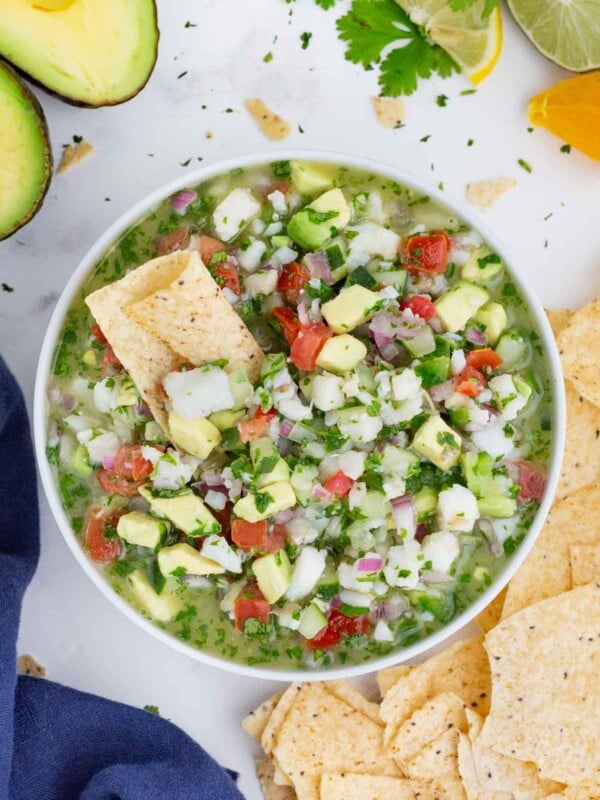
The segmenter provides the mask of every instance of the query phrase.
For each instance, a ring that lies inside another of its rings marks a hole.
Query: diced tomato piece
[[[340,498],[345,497],[351,490],[355,481],[340,470],[330,477],[324,484],[324,489]]]
[[[456,390],[460,393],[470,397],[475,397],[486,387],[486,380],[484,375],[472,366],[467,365],[457,377]]]
[[[238,431],[242,442],[246,443],[260,437],[267,431],[270,422],[276,415],[274,408],[264,412],[259,407],[254,413],[253,418],[246,420],[242,420],[237,423]]]
[[[122,552],[122,544],[114,530],[122,513],[118,512],[107,515],[103,509],[94,507],[90,509],[86,522],[84,537],[85,544],[90,554],[90,558],[97,563],[110,563],[119,557]],[[110,537],[106,538],[110,532]]]
[[[116,478],[136,481],[140,481],[149,476],[153,469],[153,464],[148,460],[143,457],[141,447],[138,445],[122,446],[119,450],[115,459],[114,465],[110,471]]]
[[[255,548],[265,549],[268,542],[268,526],[266,520],[252,523],[241,519],[236,519],[232,521],[231,530],[232,541],[240,548],[249,550]]]
[[[281,327],[282,334],[290,346],[293,344],[301,328],[297,314],[290,307],[277,307],[272,310],[273,316]]]
[[[284,267],[279,277],[277,285],[277,290],[285,295],[288,302],[293,303],[298,303],[300,292],[308,282],[310,280],[311,274],[307,267],[297,262],[292,262]]]
[[[429,298],[419,295],[414,295],[414,296],[402,302],[400,306],[402,310],[409,309],[415,314],[419,316],[426,321],[428,321],[435,317],[437,312],[434,303]]]
[[[187,248],[190,240],[190,234],[188,229],[184,227],[178,227],[167,234],[159,238],[156,243],[156,252],[160,255],[166,255],[173,252]]]
[[[370,632],[371,624],[367,616],[363,616],[349,617],[336,610],[332,610],[328,615],[327,626],[318,633],[314,638],[307,641],[307,647],[312,650],[323,649],[328,649],[337,646],[341,642],[343,638],[357,634],[366,635]]]
[[[469,352],[466,356],[467,365],[486,374],[498,368],[502,363],[502,359],[492,348],[481,348]]]
[[[104,346],[108,345],[108,341],[100,328],[98,324],[94,324],[91,329],[91,335],[99,342]]]
[[[121,478],[117,478],[111,470],[105,469],[101,469],[96,473],[96,477],[102,488],[109,494],[117,494],[128,497],[136,495],[140,486],[142,485],[143,481],[135,482],[130,481]]]
[[[269,553],[276,553],[283,547],[287,539],[285,525],[279,524],[274,524],[268,536],[268,540],[265,547],[261,548],[262,549]]]
[[[317,358],[324,344],[333,334],[330,328],[322,322],[315,322],[306,326],[302,326],[290,349],[290,360],[300,369],[306,371],[312,370],[316,365]]]
[[[212,237],[203,235],[198,238],[198,248],[200,256],[205,266],[208,266],[215,253],[226,251],[226,245],[221,241]]]
[[[544,494],[546,481],[543,473],[526,461],[518,461],[517,465],[519,469],[519,483],[520,491],[517,499],[522,502],[526,502],[530,500],[541,500]]]
[[[273,181],[266,186],[264,190],[264,196],[266,197],[270,194],[276,191],[280,191],[282,194],[287,195],[291,187],[290,182],[286,181]]]
[[[228,288],[235,294],[239,296],[240,294],[240,285],[239,276],[236,268],[230,264],[223,263],[215,266],[214,268],[215,279],[218,285],[222,288]]]
[[[444,231],[437,230],[427,234],[409,237],[406,248],[406,265],[409,270],[423,271],[431,273],[444,273],[448,265],[451,246],[450,239]]]
[[[246,620],[252,618],[256,619],[263,623],[269,622],[270,607],[268,602],[258,587],[256,581],[249,581],[239,594],[236,600],[234,609],[235,625],[238,630],[242,631]]]

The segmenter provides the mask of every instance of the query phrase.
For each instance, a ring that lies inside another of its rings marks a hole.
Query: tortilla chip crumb
[[[88,142],[82,139],[82,141],[69,145],[64,148],[60,164],[57,171],[59,175],[65,172],[73,166],[79,163],[89,156],[93,151],[93,146]]]
[[[469,202],[482,208],[491,208],[504,194],[517,185],[517,181],[512,178],[500,178],[489,180],[476,182],[468,184],[466,195]]]
[[[20,675],[24,675],[42,678],[46,677],[46,668],[40,664],[29,654],[18,656],[17,663],[17,673]]]
[[[256,773],[265,800],[296,800],[296,794],[292,787],[277,785],[274,780],[275,767],[268,757],[256,758]]]
[[[205,133],[205,138],[209,140],[213,138],[213,134],[212,130],[208,129],[207,129]]]
[[[277,114],[269,109],[263,101],[259,99],[247,99],[244,103],[246,108],[266,137],[274,141],[279,141],[288,137],[291,132],[291,127],[289,123]]]
[[[405,117],[405,107],[403,102],[398,99],[375,97],[371,98],[375,114],[379,123],[383,126],[389,128],[397,128],[401,126]]]

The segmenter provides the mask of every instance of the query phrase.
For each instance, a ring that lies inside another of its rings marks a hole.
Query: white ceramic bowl
[[[104,595],[131,620],[157,639],[198,661],[242,675],[275,680],[314,680],[348,678],[411,660],[455,634],[485,608],[502,589],[517,570],[531,549],[548,513],[558,483],[565,435],[565,399],[560,362],[553,335],[543,309],[532,290],[519,277],[516,263],[505,246],[483,223],[478,215],[428,183],[399,169],[360,157],[320,151],[296,150],[259,153],[202,167],[177,179],[149,195],[120,217],[93,246],[76,269],[61,295],[49,324],[41,351],[36,378],[34,409],[35,448],[43,486],[49,503],[59,528],[79,564]],[[325,670],[304,671],[291,669],[272,669],[241,664],[196,649],[160,629],[144,618],[112,589],[101,573],[86,556],[74,534],[60,501],[56,485],[45,454],[47,435],[46,408],[46,390],[54,350],[67,311],[77,291],[96,263],[124,231],[164,199],[187,186],[192,186],[239,166],[248,167],[283,159],[299,159],[328,162],[374,172],[428,195],[477,231],[491,248],[502,255],[538,326],[550,371],[550,381],[553,392],[552,422],[553,440],[545,495],[535,518],[524,540],[508,560],[503,570],[480,598],[445,626],[425,639],[391,654],[357,665],[342,666]]]

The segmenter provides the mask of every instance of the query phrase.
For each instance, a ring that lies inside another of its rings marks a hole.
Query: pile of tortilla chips
[[[600,350],[600,302],[576,312],[551,313],[567,379],[568,423],[566,452],[558,498],[535,547],[509,586],[478,618],[485,636],[461,641],[417,665],[392,667],[376,675],[382,701],[373,703],[347,684],[338,681],[296,684],[267,701],[243,721],[243,728],[260,742],[266,755],[257,762],[257,772],[266,800],[542,800],[600,800],[600,367],[593,368],[586,362]]]

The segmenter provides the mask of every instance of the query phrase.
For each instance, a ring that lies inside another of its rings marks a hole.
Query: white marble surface
[[[159,0],[160,54],[156,69],[144,93],[123,106],[93,111],[74,108],[38,91],[48,118],[55,155],[74,134],[84,135],[95,147],[93,158],[54,180],[42,210],[28,226],[0,246],[0,280],[15,288],[13,293],[0,292],[0,348],[31,402],[37,357],[52,308],[69,275],[99,234],[122,212],[148,192],[186,171],[179,163],[197,155],[208,161],[272,148],[242,108],[245,97],[260,97],[293,123],[294,134],[280,146],[323,148],[379,158],[443,185],[461,199],[468,181],[514,175],[519,185],[487,215],[487,220],[512,246],[522,270],[548,306],[578,305],[600,290],[600,228],[600,166],[576,152],[561,154],[559,141],[541,130],[528,134],[525,110],[528,98],[564,74],[536,53],[505,14],[506,41],[499,66],[474,96],[459,96],[468,85],[462,77],[423,83],[417,95],[407,100],[406,128],[391,131],[377,125],[368,97],[377,92],[375,75],[345,62],[334,28],[335,11],[323,12],[310,0],[287,4],[282,0]],[[250,800],[259,800],[252,765],[252,750],[238,723],[242,715],[273,687],[212,670],[166,648],[125,619],[90,583],[69,553],[42,497],[42,558],[26,597],[19,648],[47,665],[49,678],[136,705],[157,704],[162,714],[183,727],[223,763],[242,772],[241,787]],[[300,48],[300,33],[314,32],[307,51]],[[450,98],[445,109],[436,106],[435,96],[443,91]],[[531,176],[517,165],[519,157],[533,165]],[[275,56],[269,64],[261,60],[271,50]],[[185,29],[188,19],[199,27]]]

